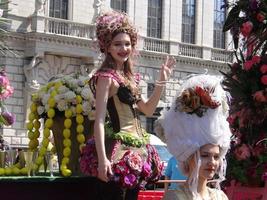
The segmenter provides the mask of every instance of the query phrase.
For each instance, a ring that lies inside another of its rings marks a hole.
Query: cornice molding
[[[64,45],[68,45],[77,47],[88,48],[92,48],[94,41],[89,39],[72,37],[68,36],[58,35],[43,33],[33,32],[25,33],[11,32],[6,36],[8,40],[18,40],[27,42],[27,41],[46,42],[56,44]]]
[[[175,57],[178,64],[180,63],[181,64],[192,67],[205,69],[217,71],[221,70],[222,71],[227,71],[228,69],[227,63],[219,62],[211,60],[206,60],[198,58],[188,57],[176,55],[172,55]],[[168,54],[164,53],[152,52],[140,50],[138,55],[139,61],[138,61],[142,66],[142,60],[153,60],[153,62],[162,62]]]

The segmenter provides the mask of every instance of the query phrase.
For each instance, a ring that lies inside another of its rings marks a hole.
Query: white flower
[[[71,106],[71,108],[70,108],[73,114],[73,116],[76,116],[76,106]]]
[[[89,111],[90,113],[92,109],[90,104],[89,101],[83,101],[82,104],[83,113],[84,115],[88,115],[89,113]]]
[[[61,94],[65,93],[70,90],[65,86],[63,85],[58,88],[58,93]]]
[[[61,99],[61,100],[57,102],[57,107],[59,111],[66,111],[64,110],[68,109],[68,105],[67,101],[66,101],[63,99]]]
[[[81,87],[77,87],[75,91],[77,94],[81,94],[81,93],[83,89]]]
[[[91,92],[89,88],[84,88],[81,93],[81,95],[85,100],[89,100],[92,95],[91,96]]]
[[[43,106],[39,106],[38,105],[37,110],[38,115],[42,115],[44,113],[45,109],[45,107]]]
[[[76,95],[73,91],[69,91],[67,92],[66,92],[64,96],[67,101],[73,101],[71,100],[76,99]]]
[[[49,97],[50,99],[50,94],[44,94],[42,97],[41,101],[43,105],[46,105],[48,101]]]
[[[0,9],[0,17],[4,16],[3,15],[3,11],[4,10]]]

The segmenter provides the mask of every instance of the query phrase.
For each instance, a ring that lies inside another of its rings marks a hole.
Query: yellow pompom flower
[[[28,130],[32,130],[34,126],[32,122],[28,122],[27,125],[26,125]]]
[[[63,177],[64,175],[66,177],[71,176],[72,173],[71,170],[67,169],[66,169],[62,170]]]
[[[65,147],[63,150],[63,153],[64,157],[69,157],[71,153],[71,149],[69,147]]]
[[[67,118],[71,118],[72,116],[72,110],[71,109],[67,109],[66,111],[65,109],[65,117]]]
[[[64,147],[70,147],[71,145],[71,140],[69,139],[64,139],[63,142]]]
[[[47,115],[49,118],[53,118],[55,115],[55,110],[52,108],[50,108],[47,113]]]
[[[79,114],[78,113],[76,117],[76,121],[78,124],[82,124],[84,122],[84,118],[83,115]]]
[[[39,120],[35,120],[33,124],[35,129],[39,129],[41,126],[41,122],[40,124]]]
[[[72,123],[71,119],[66,119],[65,118],[64,123],[65,128],[70,128],[72,124]]]
[[[66,128],[68,129],[64,129],[63,132],[64,139],[65,138],[69,138],[71,133],[70,130],[71,129]]]
[[[50,119],[46,119],[45,124],[46,129],[47,128],[51,128],[53,125],[53,120],[49,118]]]
[[[69,163],[70,159],[67,157],[63,157],[62,161],[62,165],[67,165]]]
[[[48,100],[48,104],[50,108],[56,107],[55,106],[56,102],[54,98],[49,98]]]
[[[85,141],[85,136],[82,134],[78,134],[77,137],[77,141],[81,144],[83,144]]]
[[[29,121],[32,121],[36,119],[37,118],[37,114],[36,116],[33,112],[31,112],[28,117]]]
[[[76,98],[77,103],[80,104],[82,103],[82,97],[79,95],[77,95]]]
[[[78,124],[76,128],[77,133],[83,133],[84,130],[84,126],[82,124]]]
[[[32,103],[30,107],[31,112],[36,112],[37,110],[37,105],[34,103]]]
[[[78,114],[82,113],[83,110],[82,105],[83,104],[77,104],[76,107],[76,113]]]
[[[45,127],[43,133],[44,137],[49,138],[50,136],[50,129],[46,127],[46,129]]]

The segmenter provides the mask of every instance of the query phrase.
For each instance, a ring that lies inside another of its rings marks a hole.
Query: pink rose
[[[267,72],[267,65],[265,64],[261,66],[260,69],[261,73],[263,73],[263,74]]]
[[[261,102],[267,102],[267,98],[264,94],[262,89],[261,91],[258,91],[253,94],[253,97],[256,101]]]
[[[243,23],[240,30],[243,36],[245,37],[249,36],[253,28],[253,26],[252,22],[248,21],[244,23]]]
[[[151,165],[150,167],[149,163],[145,162],[143,166],[143,169],[142,173],[144,177],[146,177],[150,175],[151,173]]]
[[[142,164],[142,159],[140,155],[136,152],[131,152],[126,156],[126,160],[129,167],[133,170],[139,172],[141,172],[143,163]]]
[[[267,85],[267,75],[263,75],[261,78],[261,82],[263,85]]]
[[[242,161],[240,160],[244,160],[250,157],[251,154],[250,151],[249,147],[245,144],[242,144],[241,146],[235,149],[234,154],[237,160]]]
[[[265,17],[262,13],[258,13],[256,17],[259,22],[263,22],[265,18]]]
[[[249,71],[252,67],[254,63],[253,62],[252,60],[249,60],[245,62],[244,65],[244,69],[245,71]]]

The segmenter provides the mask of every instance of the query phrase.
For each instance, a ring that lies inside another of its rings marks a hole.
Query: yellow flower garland
[[[55,116],[56,111],[55,110],[56,102],[54,97],[58,94],[58,89],[63,85],[61,81],[52,83],[52,81],[46,85],[45,91],[49,91],[51,88],[50,96],[48,100],[48,104],[49,108],[47,112],[47,118],[44,123],[43,138],[42,144],[37,158],[34,164],[34,169],[37,170],[43,162],[45,153],[46,153],[49,142],[50,133],[54,123],[53,119]],[[63,157],[60,164],[60,170],[63,176],[70,176],[72,173],[70,169],[68,169],[68,165],[70,160],[69,158],[71,154],[71,139],[70,141],[72,121],[71,119],[74,115],[71,109],[66,109],[64,113],[65,118],[64,123],[64,130],[62,131],[63,137]],[[29,149],[33,151],[38,149],[39,144],[38,139],[40,135],[39,129],[40,127],[39,117],[37,111],[37,105],[34,103],[32,103],[31,108],[31,112],[29,115],[29,123],[27,124],[29,143]],[[79,143],[79,149],[81,150],[85,143],[84,128],[83,124],[84,120],[84,116],[82,114],[83,109],[82,104],[83,99],[79,94],[76,97],[77,106],[76,104],[76,119],[77,125],[76,130],[78,134],[76,138]]]

